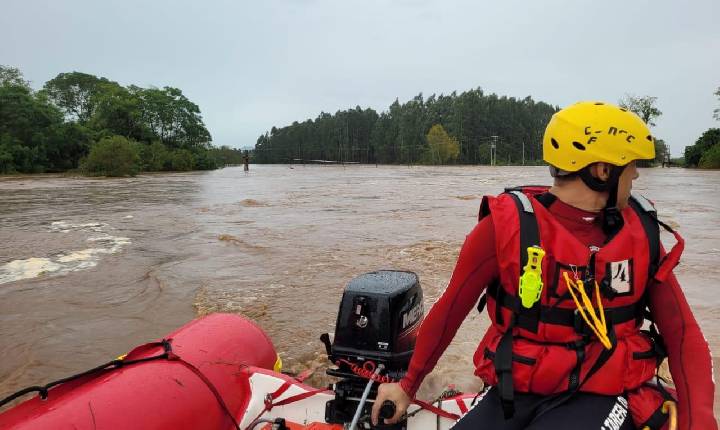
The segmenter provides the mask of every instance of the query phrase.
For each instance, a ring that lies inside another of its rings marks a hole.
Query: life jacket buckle
[[[573,315],[574,316],[573,320],[574,329],[577,334],[585,337],[589,337],[593,333],[592,331],[583,318],[579,310],[575,308]]]
[[[573,314],[574,318],[574,329],[577,334],[583,336],[583,338],[587,339],[591,338],[595,334],[590,327],[583,318],[578,309],[575,309]],[[613,325],[614,320],[612,314],[614,310],[605,308],[603,311],[605,315],[605,318],[609,326]]]

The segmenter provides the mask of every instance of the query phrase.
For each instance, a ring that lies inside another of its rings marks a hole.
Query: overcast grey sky
[[[657,96],[662,114],[654,133],[667,141],[677,156],[707,128],[720,126],[711,113],[720,103],[712,93],[720,86],[720,0],[687,1],[547,1],[350,1],[336,0],[298,1],[54,0],[3,0],[0,6],[0,63],[19,67],[36,88],[59,73],[76,70],[101,76],[126,84],[180,87],[200,108],[216,145],[253,146],[258,135],[273,127],[358,105],[383,111],[397,97],[403,102],[420,92],[427,96],[479,87],[496,94],[535,99],[562,106],[584,98],[616,102],[625,93]]]

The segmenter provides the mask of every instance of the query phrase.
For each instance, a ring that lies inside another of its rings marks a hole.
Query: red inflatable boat
[[[308,386],[298,380],[279,372],[279,359],[270,340],[255,324],[237,315],[215,314],[193,321],[167,336],[164,340],[139,346],[125,356],[87,374],[56,385],[44,391],[39,387],[32,387],[47,398],[38,395],[0,414],[0,429],[28,430],[71,429],[75,430],[160,429],[186,430],[194,429],[271,429],[273,419],[284,418],[288,429],[343,429],[341,424],[329,424],[325,420],[327,402],[336,399],[335,392]],[[408,429],[448,429],[454,421],[451,416],[465,412],[473,396],[464,394],[435,404],[448,412],[445,418],[420,409],[408,422]]]
[[[304,384],[301,377],[292,377],[281,373],[281,362],[269,338],[254,324],[238,315],[214,314],[191,322],[161,340],[139,346],[124,356],[79,374],[42,386],[30,387],[0,401],[0,408],[21,398],[34,397],[0,414],[0,429],[29,430],[67,429],[80,430],[139,430],[162,429],[183,430],[200,429],[223,430],[372,430],[369,418],[379,382],[397,381],[405,374],[423,315],[423,296],[417,275],[411,272],[384,270],[361,275],[350,281],[343,292],[333,338],[326,332],[320,338],[325,346],[330,366],[325,372],[335,380],[328,389],[312,387]],[[475,393],[463,394],[451,389],[444,392],[432,404],[414,400],[401,423],[380,426],[384,430],[447,430],[484,395]],[[390,417],[396,412],[390,401],[380,407],[381,416]]]
[[[151,429],[215,429],[232,428],[233,423],[220,401],[236,416],[241,415],[248,406],[250,389],[246,370],[249,365],[272,370],[277,358],[272,343],[258,327],[237,315],[217,314],[193,321],[168,336],[166,341],[139,346],[105,370],[95,372],[49,389],[45,400],[37,396],[0,415],[0,428],[5,429]]]

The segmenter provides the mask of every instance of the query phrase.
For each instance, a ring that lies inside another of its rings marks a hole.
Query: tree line
[[[34,91],[18,69],[0,65],[0,173],[60,172],[77,169],[90,174],[120,175],[146,171],[213,169],[219,166],[243,163],[243,152],[226,146],[214,147],[198,106],[187,98],[179,88],[123,86],[106,78],[79,72],[61,73],[44,84],[40,90]],[[322,112],[317,118],[279,128],[275,127],[257,138],[252,162],[271,163],[326,161],[341,162],[402,164],[542,164],[542,136],[548,120],[560,108],[528,97],[521,99],[484,93],[480,87],[466,92],[435,95],[425,98],[421,94],[402,104],[397,99],[383,112],[358,107],[333,114]],[[685,150],[684,164],[691,167],[720,168],[720,129],[711,128]],[[619,103],[637,113],[650,125],[662,114],[656,106],[657,98],[627,96]],[[663,140],[656,139],[656,161],[663,162],[669,154]],[[720,108],[713,114],[720,121]],[[720,96],[720,87],[714,95]]]
[[[330,114],[322,112],[317,118],[279,128],[275,127],[258,137],[252,160],[261,163],[315,162],[413,164],[542,164],[542,136],[549,119],[560,108],[544,102],[536,102],[530,96],[521,99],[484,93],[481,88],[459,93],[433,95],[426,99],[421,94],[404,103],[395,100],[386,111],[379,113],[372,109],[359,107]],[[720,168],[720,129],[711,128],[702,135],[694,145],[686,147],[684,158],[671,160],[669,149],[663,139],[654,139],[656,160],[640,162],[645,167],[669,163],[692,167]],[[617,104],[632,111],[652,128],[662,113],[657,106],[657,97],[625,95]],[[714,117],[720,121],[720,108],[714,111]],[[490,151],[493,144],[496,148],[494,154]],[[720,87],[715,94],[720,98]]]
[[[685,164],[689,167],[694,167],[714,169],[720,169],[720,128],[710,128],[701,135],[694,144],[685,148],[684,157]],[[713,117],[720,122],[720,107],[714,110]],[[716,95],[720,102],[720,86],[713,95]]]
[[[340,162],[416,164],[424,163],[433,164],[486,164],[490,162],[491,145],[495,144],[498,164],[542,163],[541,141],[545,127],[550,118],[559,108],[543,102],[536,102],[529,96],[521,99],[484,93],[481,87],[460,93],[435,95],[425,98],[421,94],[404,103],[395,100],[386,111],[379,113],[370,108],[364,109],[360,107],[339,111],[334,114],[322,112],[317,118],[279,128],[274,127],[258,138],[253,155],[254,163],[280,163],[317,160]]]
[[[0,173],[26,173],[59,172],[78,169],[90,174],[122,175],[145,171],[211,169],[227,164],[241,163],[242,151],[226,147],[218,148],[211,145],[211,136],[203,122],[199,107],[185,96],[180,89],[171,87],[155,88],[143,88],[133,85],[123,86],[106,78],[79,72],[61,73],[44,84],[41,90],[34,91],[17,68],[0,66]]]

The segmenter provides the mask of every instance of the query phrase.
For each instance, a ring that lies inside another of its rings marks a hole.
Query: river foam
[[[88,269],[97,266],[103,255],[115,254],[131,243],[129,238],[109,235],[106,231],[109,227],[106,223],[92,222],[76,224],[65,221],[57,221],[50,224],[49,229],[51,233],[67,234],[72,232],[85,233],[90,236],[86,239],[90,247],[85,249],[64,252],[48,257],[33,257],[26,259],[14,260],[0,266],[0,284],[7,283],[44,276],[55,276],[64,275],[71,272]]]

